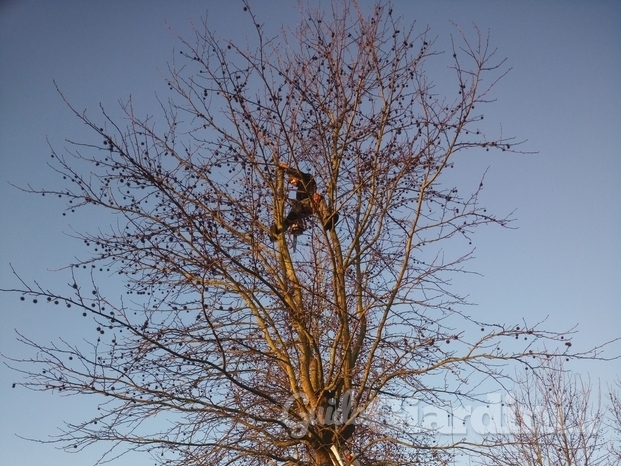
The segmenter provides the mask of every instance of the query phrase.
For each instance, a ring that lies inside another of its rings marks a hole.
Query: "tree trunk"
[[[332,457],[329,450],[329,446],[322,446],[315,450],[315,462],[316,466],[335,466],[332,460]]]

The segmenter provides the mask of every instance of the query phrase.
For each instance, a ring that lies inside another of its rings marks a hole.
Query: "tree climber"
[[[282,227],[278,228],[276,224],[272,224],[270,230],[272,242],[276,236],[290,229],[293,234],[297,236],[303,233],[306,230],[305,221],[310,215],[315,214],[320,220],[325,231],[331,230],[338,220],[338,213],[334,213],[328,207],[323,196],[316,192],[316,182],[314,178],[311,174],[302,172],[291,168],[285,163],[280,163],[279,166],[290,177],[289,183],[296,187],[296,199],[291,201],[291,209],[283,221]]]

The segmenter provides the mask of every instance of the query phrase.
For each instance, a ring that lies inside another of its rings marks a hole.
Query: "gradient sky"
[[[471,32],[472,23],[491,33],[492,43],[513,69],[494,91],[497,102],[483,110],[490,128],[527,140],[522,149],[538,153],[527,155],[473,153],[463,178],[478,177],[488,168],[483,199],[492,212],[505,213],[515,210],[517,229],[483,228],[475,234],[476,258],[468,266],[481,275],[455,277],[455,290],[466,293],[479,305],[468,310],[480,320],[514,323],[524,319],[531,324],[548,316],[547,328],[563,330],[579,325],[574,347],[583,349],[621,336],[621,85],[621,3],[617,1],[394,1],[395,11],[422,28],[429,25],[441,44],[447,40],[452,20]],[[240,1],[86,0],[0,0],[0,288],[16,286],[9,263],[27,279],[36,279],[46,286],[62,286],[67,280],[63,274],[53,272],[84,250],[70,235],[72,228],[97,225],[97,218],[62,217],[63,201],[24,194],[8,184],[56,187],[59,181],[46,165],[50,155],[48,142],[61,152],[66,140],[91,136],[65,106],[54,88],[53,79],[77,108],[96,114],[100,102],[115,115],[118,100],[132,96],[139,113],[156,112],[156,94],[166,95],[166,68],[180,44],[169,29],[190,38],[192,20],[197,24],[208,9],[210,21],[221,36],[245,37],[247,23]],[[43,437],[54,433],[64,420],[78,420],[96,406],[95,398],[67,398],[10,387],[22,377],[4,366],[0,368],[0,465],[80,466],[94,463],[98,449],[72,455],[15,437]],[[21,303],[16,295],[0,294],[0,353],[16,358],[31,354],[16,339],[15,329],[36,340],[50,342],[61,336],[77,339],[90,330],[90,323],[79,319],[76,311]],[[257,17],[270,28],[293,24],[297,18],[297,0],[253,0]],[[574,362],[568,367],[607,384],[620,374],[621,362]],[[147,456],[129,456],[113,461],[113,466],[144,466],[153,464]],[[621,355],[621,343],[608,348],[604,356]]]

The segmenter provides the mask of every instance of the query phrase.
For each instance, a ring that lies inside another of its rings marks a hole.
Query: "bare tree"
[[[608,435],[605,423],[605,411],[602,405],[599,391],[594,392],[591,382],[583,379],[580,375],[567,373],[561,361],[554,360],[538,370],[527,372],[518,382],[507,407],[509,414],[503,434],[494,437],[492,443],[498,445],[483,464],[507,466],[610,466],[618,464],[618,460],[610,457],[607,448],[611,440]]]
[[[612,436],[610,448],[610,452],[617,463],[621,462],[621,397],[618,390],[621,389],[621,379],[617,379],[615,386],[608,391],[610,420],[610,427],[612,432]]]
[[[59,441],[78,449],[102,440],[153,453],[163,462],[181,465],[334,465],[349,461],[362,465],[444,464],[451,455],[420,430],[391,425],[380,415],[358,423],[368,406],[384,394],[422,399],[436,403],[472,396],[479,382],[503,378],[505,364],[513,360],[536,366],[540,357],[568,352],[567,334],[544,331],[538,323],[482,323],[464,313],[465,299],[450,290],[451,274],[460,273],[471,254],[470,235],[481,224],[507,225],[508,217],[496,217],[479,204],[482,181],[470,189],[443,184],[443,175],[468,149],[514,151],[516,142],[503,136],[490,137],[483,134],[481,107],[493,101],[490,91],[507,70],[486,36],[475,29],[471,41],[457,29],[448,55],[441,55],[427,30],[419,30],[394,15],[390,4],[379,3],[366,13],[355,1],[332,1],[327,11],[306,11],[297,31],[269,38],[246,2],[244,9],[257,35],[247,47],[217,38],[205,22],[170,66],[169,86],[175,97],[161,103],[162,117],[138,118],[130,101],[123,106],[128,123],[125,127],[104,111],[96,118],[74,110],[77,117],[94,131],[94,139],[54,156],[54,169],[71,183],[66,189],[28,189],[67,198],[69,211],[90,207],[117,214],[115,225],[78,236],[94,249],[91,256],[71,264],[71,292],[55,292],[23,280],[22,295],[77,307],[96,320],[98,335],[87,345],[69,341],[46,346],[19,335],[35,351],[23,385],[36,389],[103,396],[98,417],[68,426]],[[102,291],[99,269],[117,271],[126,282],[128,296],[120,300]],[[445,96],[438,92],[425,66],[446,57],[452,83]],[[297,182],[296,199],[289,200],[288,177]]]

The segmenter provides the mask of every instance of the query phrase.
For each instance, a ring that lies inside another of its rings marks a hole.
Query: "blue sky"
[[[493,92],[498,101],[484,111],[491,128],[527,140],[522,149],[538,153],[526,155],[475,153],[464,167],[464,177],[478,177],[488,168],[483,199],[492,212],[515,212],[517,230],[485,228],[475,234],[476,259],[468,265],[481,275],[459,277],[454,286],[478,305],[470,311],[480,319],[511,323],[524,318],[530,323],[548,316],[548,327],[563,330],[578,324],[577,348],[585,348],[621,336],[621,65],[621,1],[395,1],[395,11],[422,28],[428,24],[443,44],[455,21],[469,31],[473,22],[483,30],[491,30],[492,43],[513,69]],[[88,134],[55,93],[53,79],[76,107],[96,114],[100,102],[115,114],[118,100],[132,97],[139,112],[156,112],[156,94],[166,95],[166,68],[180,44],[169,29],[189,38],[192,20],[197,24],[208,9],[210,21],[220,35],[242,37],[246,34],[242,4],[236,1],[90,0],[0,0],[0,287],[15,286],[9,263],[27,278],[35,278],[52,287],[66,283],[64,276],[50,271],[66,265],[82,247],[68,236],[73,228],[96,224],[97,218],[70,219],[62,216],[63,202],[22,193],[9,185],[58,186],[58,181],[46,165],[50,155],[48,142],[61,151],[66,139],[79,139]],[[94,463],[96,451],[71,455],[19,439],[16,435],[39,437],[50,435],[66,420],[77,420],[96,405],[94,399],[69,399],[10,387],[21,375],[0,366],[0,464],[23,465],[74,466]],[[14,328],[38,341],[50,342],[60,336],[79,338],[89,324],[66,311],[21,303],[15,295],[0,295],[0,353],[18,358],[29,354],[16,340]],[[291,25],[297,18],[296,0],[255,0],[257,17],[275,30],[280,24]],[[608,383],[621,372],[621,363],[572,362],[570,368]],[[112,462],[116,466],[153,464],[146,456],[127,456]],[[621,354],[620,343],[607,350],[606,356]]]

